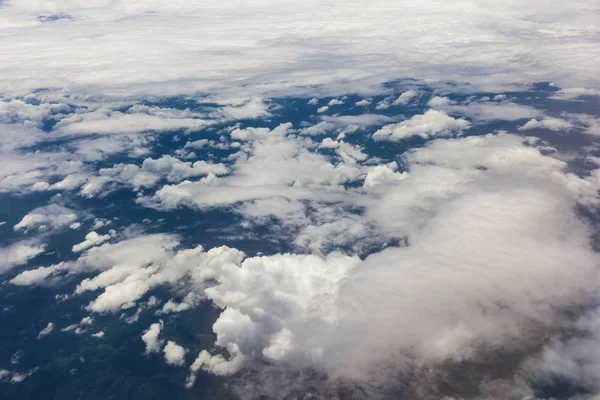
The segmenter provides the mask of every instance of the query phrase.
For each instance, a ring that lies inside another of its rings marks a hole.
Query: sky
[[[399,0],[305,2],[275,1],[116,0],[4,1],[0,4],[0,250],[0,389],[11,398],[124,398],[290,399],[433,399],[598,400],[600,396],[600,311],[598,307],[598,214],[600,202],[600,6],[592,0],[523,2]]]

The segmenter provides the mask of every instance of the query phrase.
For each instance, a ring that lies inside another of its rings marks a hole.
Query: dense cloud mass
[[[218,2],[212,1],[0,0],[0,77],[0,391],[10,399],[47,394],[51,397],[131,398],[352,399],[596,400],[600,394],[598,211],[600,204],[600,69],[595,56],[600,54],[599,5],[587,0],[569,2],[461,0],[291,2],[287,1]]]

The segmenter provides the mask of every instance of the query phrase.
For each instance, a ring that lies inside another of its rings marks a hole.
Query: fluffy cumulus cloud
[[[34,258],[45,251],[45,245],[36,240],[23,240],[4,247],[0,247],[0,274],[4,273],[16,266],[22,265],[26,264],[29,260]]]
[[[23,217],[20,222],[16,224],[13,228],[16,231],[20,230],[37,229],[43,230],[46,229],[55,229],[62,228],[75,222],[77,218],[77,214],[72,210],[56,204],[50,204],[52,205],[37,208],[32,211]]]
[[[184,348],[172,341],[168,341],[163,350],[165,361],[170,365],[178,366],[182,366],[185,361],[184,357],[186,352]]]
[[[77,253],[102,243],[110,239],[111,236],[109,234],[105,235],[100,235],[94,231],[92,231],[86,235],[85,240],[82,242],[77,244],[72,247],[72,251]]]
[[[387,125],[374,133],[373,137],[377,140],[401,140],[416,136],[426,139],[438,136],[446,136],[460,132],[465,129],[469,128],[470,124],[467,120],[454,118],[442,111],[432,110],[427,111],[421,115],[414,115],[411,119],[395,124]]]
[[[159,338],[161,331],[163,327],[163,323],[162,321],[152,324],[144,333],[141,337],[145,345],[146,354],[157,353],[159,352],[162,346],[163,341]]]

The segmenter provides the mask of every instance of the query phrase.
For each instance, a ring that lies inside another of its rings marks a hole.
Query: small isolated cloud
[[[311,99],[306,103],[309,105],[317,105],[319,103],[319,99],[317,98],[313,98]]]
[[[141,337],[145,345],[146,354],[159,353],[162,346],[163,342],[160,338],[160,334],[163,327],[163,320],[152,324],[144,333]]]
[[[222,112],[229,118],[236,119],[254,119],[267,117],[271,115],[269,111],[268,106],[262,99],[258,98],[254,98],[239,106],[227,106],[222,108]]]
[[[12,384],[18,384],[22,382],[32,375],[37,371],[37,367],[26,372],[21,372],[11,371],[4,369],[0,369],[0,382],[9,382]]]
[[[40,339],[49,334],[54,330],[55,326],[55,324],[51,322],[49,322],[47,326],[42,330],[39,333],[37,337],[37,339]]]
[[[397,105],[406,105],[412,101],[412,100],[418,96],[418,92],[414,90],[408,90],[400,95],[397,99],[392,102],[392,105],[396,106]]]
[[[90,316],[82,318],[82,320],[78,323],[72,324],[60,330],[63,332],[72,332],[78,335],[84,334],[89,332],[90,327],[93,323],[93,319]]]
[[[329,107],[338,105],[342,105],[345,104],[344,101],[337,99],[333,99],[329,101],[328,104]]]
[[[518,128],[519,130],[542,129],[547,129],[557,131],[567,130],[573,126],[570,122],[562,119],[554,118],[545,118],[541,120],[533,119],[530,120],[522,126]]]
[[[356,106],[366,107],[370,105],[371,103],[370,101],[366,99],[363,99],[355,103]]]
[[[108,234],[104,235],[100,235],[94,231],[87,233],[84,241],[80,243],[73,246],[72,249],[73,252],[77,253],[102,243],[110,239],[111,235]]]
[[[373,136],[375,140],[400,140],[416,136],[426,139],[438,136],[447,136],[469,128],[470,124],[467,120],[454,118],[442,111],[434,110],[428,110],[423,114],[414,116],[410,119],[397,124],[387,125],[375,132]]]
[[[185,361],[184,355],[185,357],[186,350],[181,346],[172,341],[168,341],[163,350],[165,360],[169,365],[180,366],[184,365]]]
[[[317,109],[318,114],[319,113],[323,113],[327,111],[328,111],[329,107],[330,106],[323,106]]]
[[[35,209],[23,217],[22,220],[12,228],[16,231],[20,230],[39,229],[57,229],[62,228],[71,224],[77,219],[77,214],[73,211],[65,207],[55,204],[41,207]]]

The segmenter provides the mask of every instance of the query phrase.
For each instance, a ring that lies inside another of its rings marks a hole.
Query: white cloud
[[[173,250],[179,243],[175,236],[163,234],[155,234],[136,237],[113,244],[105,244],[90,249],[81,256],[75,265],[69,267],[74,271],[99,271],[98,275],[82,280],[75,290],[75,294],[104,289],[86,308],[93,312],[102,313],[114,312],[135,306],[136,302],[153,287],[163,284],[174,284],[206,265],[219,262],[225,263],[240,259],[244,255],[238,250],[222,247],[205,252],[201,245],[195,248],[178,251]]]
[[[429,110],[421,115],[415,115],[410,119],[397,124],[387,125],[375,132],[373,136],[375,140],[401,140],[415,136],[419,136],[425,139],[440,136],[447,136],[461,131],[470,127],[470,123],[464,119],[457,119],[450,116],[443,111],[433,110]]]
[[[392,105],[406,105],[412,101],[412,100],[418,96],[418,92],[414,90],[409,90],[407,91],[402,93],[397,99],[393,101]]]
[[[22,218],[23,219],[12,228],[16,231],[20,230],[39,229],[57,229],[62,228],[71,224],[77,219],[77,215],[74,211],[62,206],[55,204],[41,207],[35,209]]]
[[[80,228],[81,227],[81,223],[79,222],[75,222],[69,225],[70,230],[71,229],[76,230]]]
[[[93,320],[90,316],[82,318],[82,320],[78,323],[72,324],[70,325],[65,328],[61,329],[61,331],[66,332],[72,332],[78,335],[84,334],[89,332],[89,327],[93,324]]]
[[[200,128],[206,125],[206,121],[201,119],[181,118],[165,118],[153,115],[143,113],[127,114],[116,111],[106,111],[102,110],[93,113],[73,116],[62,120],[56,125],[56,129],[62,134],[68,135],[91,134],[112,134],[131,133],[156,130],[164,131],[184,129],[195,129]]]
[[[391,3],[387,0],[375,0],[367,5],[334,1],[331,6],[312,0],[301,5],[259,2],[237,5],[219,3],[211,0],[202,4],[146,0],[133,4],[126,2],[96,2],[93,7],[85,7],[70,1],[58,7],[38,2],[28,5],[13,1],[4,7],[3,24],[11,33],[0,44],[6,51],[6,60],[0,72],[6,83],[0,90],[18,92],[43,87],[58,87],[111,95],[148,94],[165,96],[182,93],[212,93],[219,90],[228,97],[239,98],[242,93],[258,97],[264,92],[285,93],[311,92],[314,96],[325,85],[337,91],[367,91],[374,85],[403,77],[440,79],[496,87],[505,84],[550,81],[565,87],[598,87],[597,68],[585,55],[598,53],[598,43],[590,39],[596,32],[592,0],[551,5],[537,0],[523,4],[512,1],[490,5],[466,0],[435,8],[424,8],[422,3]],[[68,23],[40,23],[35,17],[58,9],[74,18]],[[132,36],[125,44],[121,39],[130,32],[146,32],[154,38],[151,44],[144,40],[148,35]],[[389,20],[420,21],[391,28]],[[99,36],[106,46],[90,46]],[[314,26],[328,26],[328,30],[315,30]],[[258,20],[255,15],[266,15],[270,17]]]
[[[255,119],[259,118],[268,117],[271,115],[268,109],[268,106],[264,103],[262,99],[256,98],[252,98],[247,102],[239,106],[229,106],[223,107],[222,111],[227,117],[235,119]]]
[[[403,179],[407,176],[406,172],[401,173],[397,172],[398,166],[396,162],[391,163],[386,165],[380,165],[375,167],[368,172],[364,182],[363,187],[367,188],[371,188],[390,182]]]
[[[317,145],[307,138],[300,138],[293,135],[291,124],[283,124],[274,129],[258,128],[237,129],[231,132],[231,138],[248,142],[237,155],[230,175],[220,178],[211,175],[196,182],[186,181],[176,185],[166,185],[160,189],[152,199],[142,200],[163,208],[171,208],[183,205],[205,208],[283,196],[292,201],[319,196],[324,201],[338,199],[343,183],[358,179],[364,170],[355,163],[366,156],[357,148],[348,144],[340,144],[338,153],[344,162],[336,162],[309,150]]]
[[[38,333],[37,339],[40,339],[49,334],[53,331],[55,327],[54,323],[50,322],[49,322],[47,326]]]
[[[73,246],[72,251],[77,253],[102,243],[110,239],[112,237],[108,234],[104,235],[100,235],[94,231],[87,233],[84,241],[80,243]]]
[[[181,346],[172,341],[168,341],[163,350],[164,354],[165,361],[170,365],[180,366],[184,365],[185,361],[184,357],[186,352],[186,350]]]
[[[600,96],[600,89],[596,88],[571,87],[569,88],[564,88],[559,90],[554,96],[554,98],[572,100],[582,96]]]
[[[393,179],[379,189],[365,215],[382,229],[408,236],[408,246],[385,249],[362,260],[335,253],[325,256],[285,254],[244,259],[239,266],[223,268],[211,275],[219,284],[204,289],[205,295],[224,311],[214,326],[218,346],[228,350],[230,357],[202,352],[192,367],[190,382],[195,371],[202,369],[217,374],[231,374],[243,367],[249,356],[259,354],[272,360],[301,368],[311,366],[351,379],[381,382],[387,375],[409,367],[413,358],[428,363],[470,359],[479,343],[495,347],[518,348],[539,339],[529,327],[552,326],[560,317],[559,310],[584,300],[594,288],[597,258],[589,243],[589,229],[574,213],[577,202],[598,201],[595,193],[599,184],[596,178],[582,179],[565,172],[565,164],[523,144],[521,138],[510,134],[449,140],[438,140],[405,156],[410,172],[404,179]],[[577,265],[575,270],[564,265]]]
[[[17,266],[26,264],[27,262],[45,251],[45,245],[41,244],[37,241],[33,240],[23,240],[4,247],[0,247],[0,274],[2,274]]]
[[[519,130],[527,130],[541,128],[549,129],[555,131],[567,130],[572,127],[572,124],[568,121],[556,118],[545,118],[540,121],[536,119],[532,119],[519,128]]]
[[[328,111],[329,107],[330,106],[323,106],[317,109],[318,114],[319,113],[323,113],[327,111]]]
[[[456,103],[446,97],[437,96],[433,96],[428,102],[427,105],[430,107],[434,108],[438,108],[446,106]]]
[[[22,382],[37,371],[37,367],[26,372],[20,373],[20,372],[5,370],[7,369],[0,369],[0,382],[4,381],[5,382],[9,382],[12,384],[17,384]]]
[[[497,101],[491,101],[486,96],[475,101],[466,101],[460,104],[446,97],[434,96],[428,101],[428,106],[449,113],[463,115],[473,120],[482,121],[491,121],[496,120],[515,121],[523,119],[534,118],[542,116],[544,112],[529,106],[515,103],[509,100]]]
[[[344,101],[337,99],[333,99],[329,101],[328,104],[329,107],[339,105],[343,105],[344,103]]]
[[[65,263],[61,263],[47,267],[40,267],[35,269],[24,271],[17,275],[17,276],[10,280],[10,283],[15,285],[22,286],[38,285],[47,282],[48,278],[68,268],[69,264]]]
[[[162,346],[163,340],[159,339],[161,331],[164,325],[162,321],[157,322],[159,323],[153,323],[144,333],[141,338],[145,345],[146,354],[159,353]]]
[[[169,155],[165,155],[157,159],[148,158],[143,161],[141,168],[133,164],[119,164],[115,165],[111,168],[104,168],[99,171],[100,175],[106,178],[105,184],[111,181],[118,181],[132,186],[135,190],[153,187],[161,179],[165,178],[170,182],[179,182],[190,177],[204,176],[209,174],[220,175],[228,174],[228,168],[223,164],[212,164],[202,160],[191,162],[184,162],[176,158]]]

